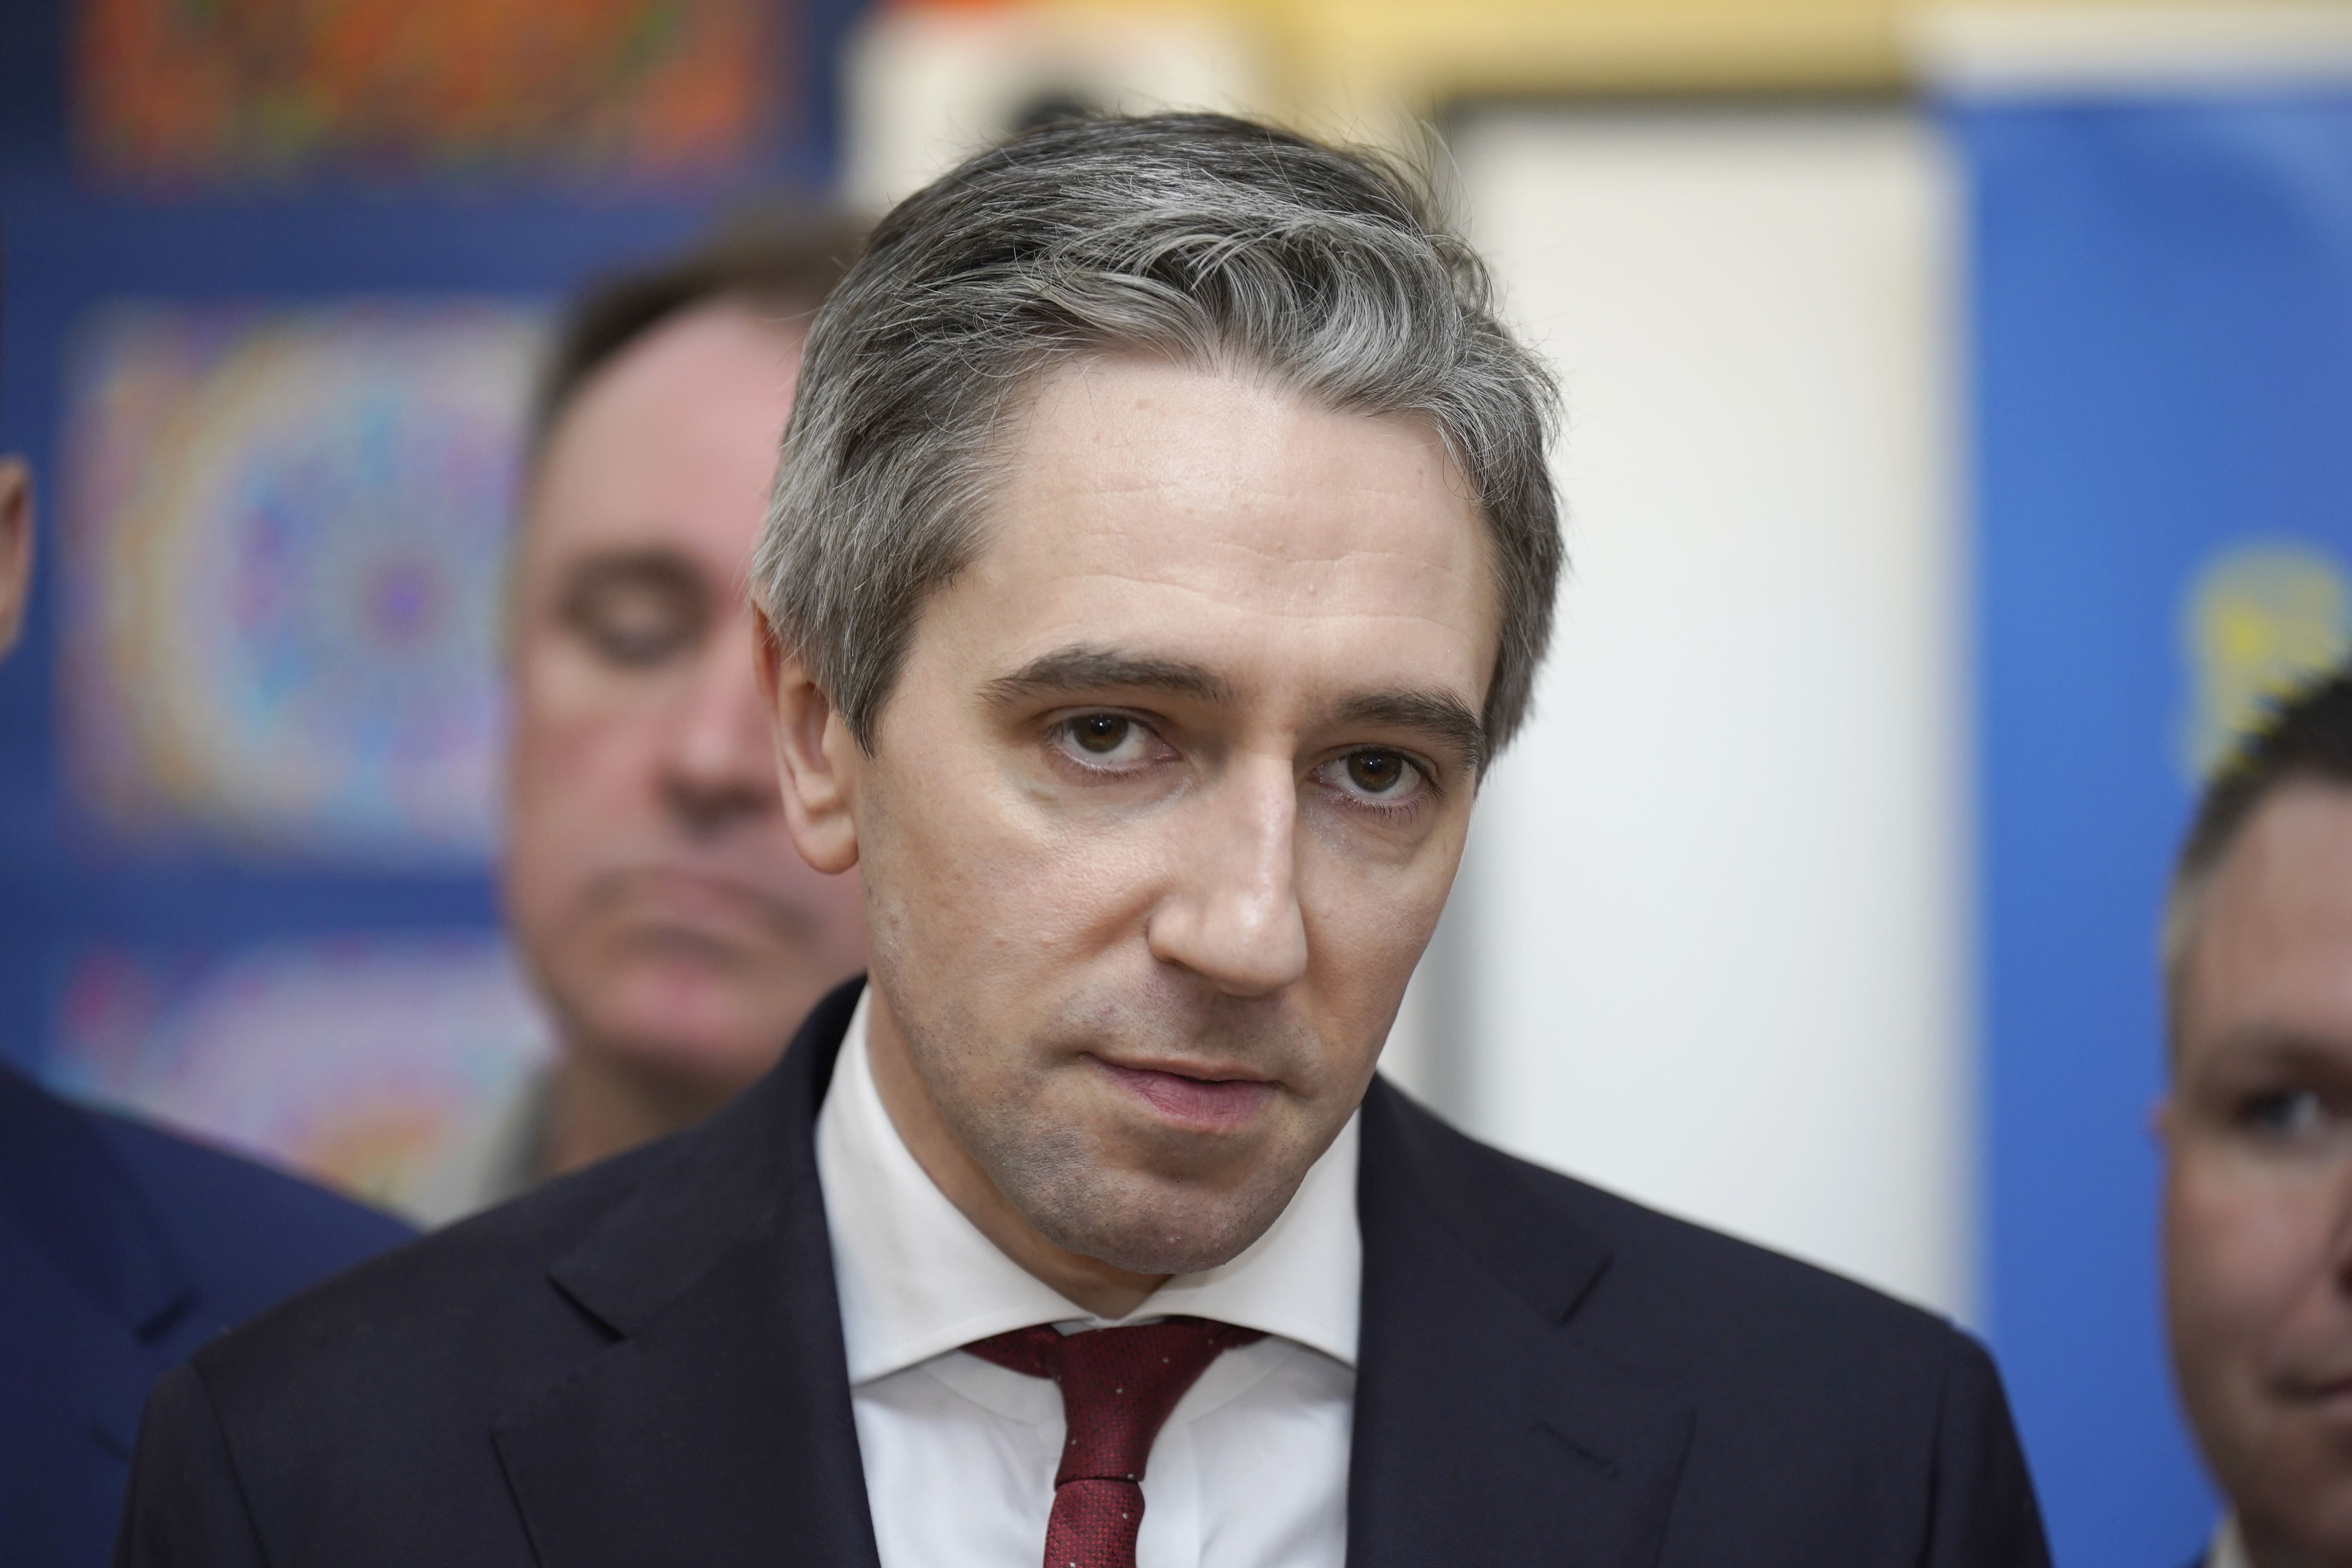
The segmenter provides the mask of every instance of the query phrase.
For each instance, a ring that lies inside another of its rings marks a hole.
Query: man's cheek
[[[2269,1184],[2224,1181],[2198,1194],[2191,1230],[2192,1248],[2181,1260],[2189,1287],[2175,1303],[2180,1331],[2221,1375],[2246,1384],[2266,1382],[2270,1362],[2284,1345],[2299,1340],[2329,1341],[2338,1311],[2326,1279],[2326,1237],[2305,1203],[2280,1201],[2284,1195]],[[2250,1387],[2236,1391],[2243,1397],[2255,1392]]]
[[[641,749],[626,725],[601,707],[565,712],[535,700],[523,709],[513,739],[520,813],[571,812],[588,821],[598,800],[614,795],[614,782],[628,772],[631,751]]]
[[[2242,1314],[2243,1307],[2231,1305],[2263,1294],[2269,1255],[2276,1249],[2275,1218],[2242,1177],[2225,1170],[2208,1169],[2189,1174],[2177,1184],[2172,1204],[2172,1224],[2178,1271],[2185,1286],[2183,1307],[2210,1319]]]
[[[618,706],[616,684],[611,668],[561,635],[542,635],[517,663],[517,685],[531,720],[561,729],[593,720]]]

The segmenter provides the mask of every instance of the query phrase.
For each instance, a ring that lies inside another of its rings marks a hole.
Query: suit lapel
[[[1359,1209],[1364,1244],[1364,1300],[1349,1503],[1349,1568],[1402,1568],[1433,1562],[1576,1563],[1580,1568],[1637,1568],[1655,1562],[1693,1420],[1687,1402],[1641,1380],[1576,1337],[1573,1311],[1608,1266],[1608,1251],[1544,1201],[1507,1161],[1460,1137],[1377,1079],[1365,1103]]]
[[[612,1337],[606,1348],[498,1424],[497,1448],[543,1568],[657,1563],[872,1566],[877,1563],[852,1415],[831,1257],[814,1154],[814,1122],[857,992],[855,984],[827,998],[811,1016],[775,1072],[677,1147],[674,1156],[551,1271],[551,1283]]]
[[[813,1144],[814,1121],[856,993],[852,986],[821,1005],[771,1077],[692,1136],[551,1273],[551,1282],[610,1337],[605,1348],[497,1425],[494,1440],[543,1568],[657,1563],[877,1566]],[[1581,1568],[1645,1568],[1656,1559],[1694,1417],[1686,1400],[1654,1387],[1576,1337],[1574,1310],[1608,1266],[1606,1247],[1576,1228],[1504,1159],[1458,1136],[1378,1080],[1365,1101],[1359,1210],[1364,1242],[1364,1303],[1349,1503],[1349,1568],[1412,1568],[1433,1561],[1577,1563]]]

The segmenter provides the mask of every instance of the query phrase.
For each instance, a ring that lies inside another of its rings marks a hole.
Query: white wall
[[[1895,108],[1772,110],[1496,110],[1460,123],[1450,140],[1474,236],[1505,279],[1509,308],[1561,371],[1570,414],[1559,466],[1574,565],[1535,723],[1499,764],[1482,799],[1463,886],[1399,1030],[1396,1067],[1482,1135],[1536,1160],[1961,1313],[1969,1302],[1961,577],[1952,444],[1951,183],[1928,127]]]
[[[1089,7],[1013,1],[983,6],[886,5],[870,8],[852,30],[843,63],[845,129],[842,192],[850,204],[878,214],[971,154],[1009,134],[1041,99],[1079,101],[1128,113],[1183,106],[1249,113],[1266,98],[1266,74],[1255,38],[1235,19],[1202,7]]]

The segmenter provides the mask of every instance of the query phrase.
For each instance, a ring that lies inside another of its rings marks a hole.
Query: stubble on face
[[[1207,994],[1183,977],[1159,973],[1089,984],[1022,1021],[1017,1037],[1003,1038],[1003,1015],[974,1006],[960,987],[930,985],[903,911],[873,898],[867,907],[874,977],[929,1103],[960,1148],[1025,1223],[1058,1249],[1143,1277],[1194,1273],[1231,1261],[1273,1225],[1332,1140],[1370,1081],[1381,1041],[1323,1041],[1277,1005]],[[1128,1060],[1209,1061],[1261,1073],[1283,1109],[1221,1139],[1125,1122],[1108,1132],[1083,1105],[1106,1050]]]

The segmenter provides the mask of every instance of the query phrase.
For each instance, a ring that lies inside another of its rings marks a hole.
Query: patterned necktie
[[[1066,1336],[1048,1325],[1014,1331],[965,1346],[971,1354],[1026,1374],[1052,1379],[1061,1385],[1067,1432],[1046,1531],[1043,1568],[1136,1568],[1136,1546],[1144,1504],[1140,1483],[1156,1434],[1186,1390],[1223,1350],[1262,1339],[1262,1332],[1194,1318],[1173,1317],[1154,1323],[1102,1329]]]

